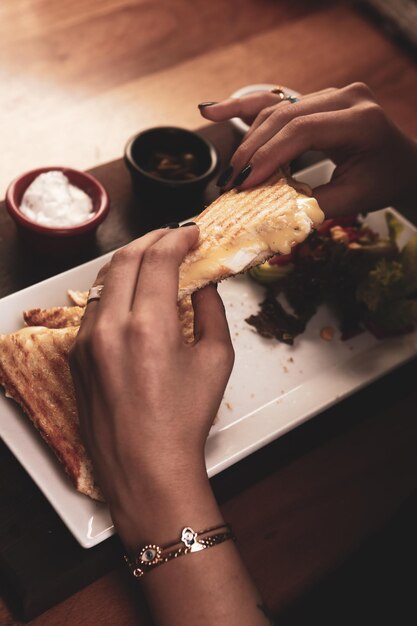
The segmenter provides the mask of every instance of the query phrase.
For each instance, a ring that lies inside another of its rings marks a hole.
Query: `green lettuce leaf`
[[[365,304],[369,311],[376,311],[384,304],[400,298],[405,295],[405,278],[402,264],[398,261],[392,261],[382,258],[376,265],[360,283],[356,292],[356,296],[359,301]]]
[[[401,233],[404,229],[404,226],[396,217],[391,211],[386,211],[385,216],[387,227],[388,228],[389,238],[393,243],[397,243],[398,238]]]
[[[417,291],[417,232],[411,238],[401,252],[400,259],[402,264],[406,286],[406,293],[411,294]]]

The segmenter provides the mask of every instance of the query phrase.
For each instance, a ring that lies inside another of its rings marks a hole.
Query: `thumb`
[[[231,343],[230,334],[223,303],[214,285],[209,285],[191,295],[192,299],[194,311],[194,330],[197,341],[207,339],[227,343]]]
[[[361,212],[367,211],[366,201],[356,187],[351,178],[348,184],[344,179],[340,178],[332,181],[327,184],[317,187],[313,189],[313,195],[317,200],[319,205],[325,214],[326,218],[332,218],[345,215],[355,215]]]

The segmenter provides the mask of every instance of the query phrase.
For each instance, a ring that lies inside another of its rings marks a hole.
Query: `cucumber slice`
[[[293,270],[294,266],[291,262],[285,265],[270,265],[268,261],[260,265],[252,268],[247,272],[252,279],[261,284],[270,284],[278,281],[287,276]]]

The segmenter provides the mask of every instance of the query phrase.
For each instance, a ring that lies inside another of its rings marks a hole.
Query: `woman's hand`
[[[231,169],[226,171],[219,181],[226,189],[235,186],[245,189],[263,182],[279,167],[289,162],[307,150],[319,150],[324,152],[337,164],[330,183],[316,188],[313,193],[327,216],[364,212],[397,203],[409,194],[417,192],[417,144],[403,133],[386,115],[367,86],[361,83],[355,83],[342,89],[329,89],[303,96],[296,104],[281,100],[277,94],[262,92],[237,99],[231,99],[208,106],[200,106],[201,113],[208,120],[221,121],[235,117],[240,117],[252,125],[231,160]]]
[[[215,287],[210,286],[195,294],[194,300],[196,343],[190,346],[184,342],[177,312],[178,270],[185,255],[198,239],[198,226],[173,230],[161,229],[148,234],[116,252],[111,261],[99,274],[95,284],[104,284],[101,300],[89,303],[70,357],[71,369],[75,385],[82,433],[116,525],[127,534],[126,543],[134,544],[136,540],[128,529],[129,516],[147,499],[150,511],[152,493],[157,497],[159,487],[171,495],[193,483],[192,477],[198,477],[200,484],[207,480],[204,459],[204,446],[210,428],[219,406],[233,363],[233,351],[223,305]],[[131,528],[138,530],[138,524],[131,519]]]
[[[195,225],[175,230],[156,230],[135,241],[114,254],[110,263],[101,270],[95,284],[104,284],[101,299],[88,304],[70,360],[76,391],[81,429],[118,532],[133,559],[146,543],[163,546],[178,542],[183,528],[189,526],[197,531],[225,524],[207,478],[204,460],[204,445],[232,368],[233,352],[223,306],[215,288],[207,287],[195,294],[194,303],[196,344],[190,346],[184,342],[177,312],[178,276],[182,259],[198,240],[198,229]],[[142,581],[154,623],[159,626],[214,625],[265,626],[267,622],[259,595],[250,579],[233,542],[229,540],[208,549],[174,558],[144,575]]]

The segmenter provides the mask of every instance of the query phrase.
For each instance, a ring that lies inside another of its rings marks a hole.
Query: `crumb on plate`
[[[323,327],[320,332],[320,336],[323,340],[328,341],[332,341],[334,337],[334,330],[332,327],[328,326],[327,327]]]

